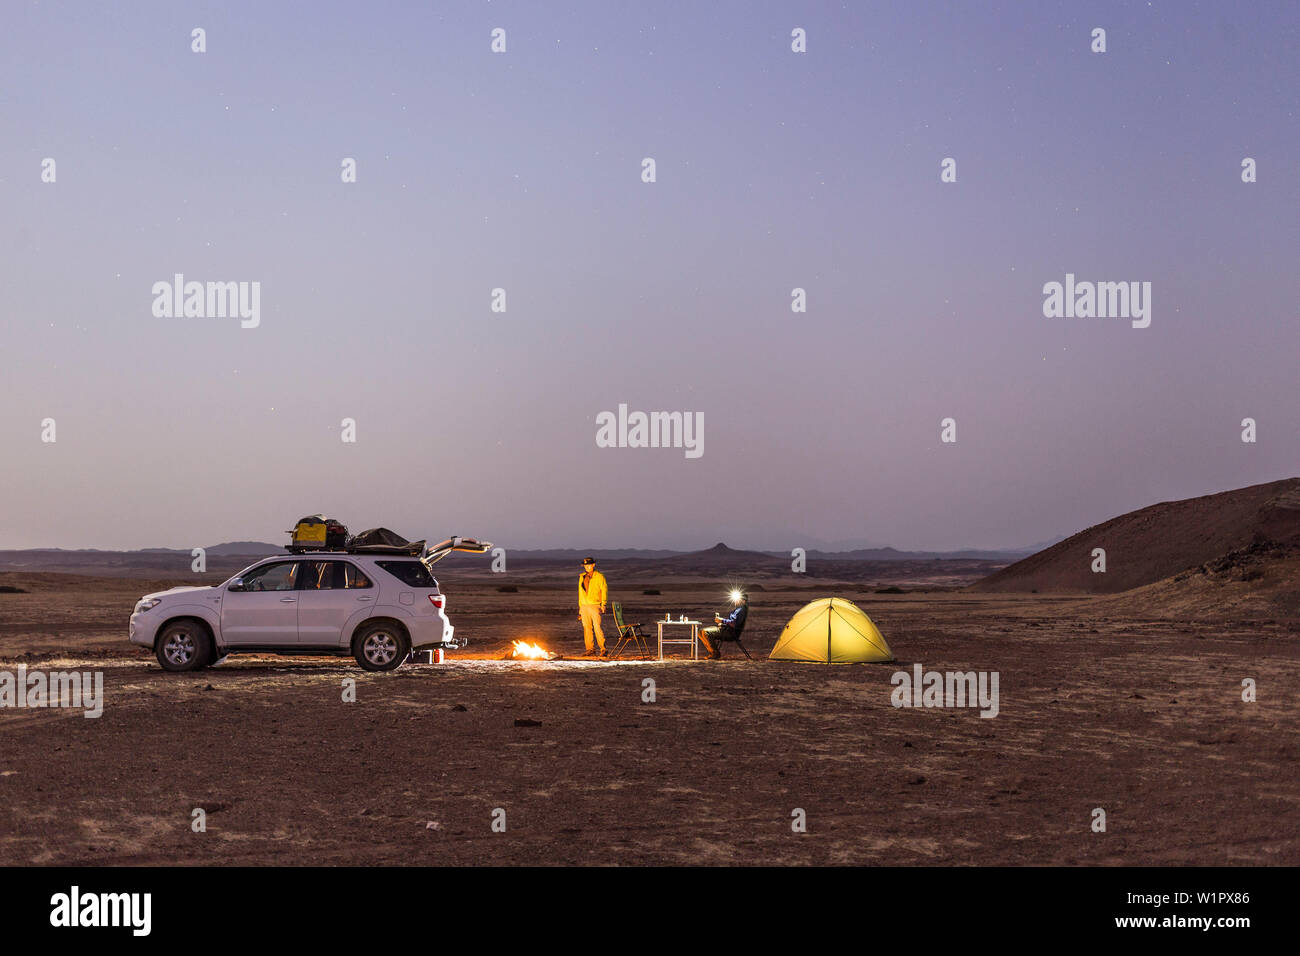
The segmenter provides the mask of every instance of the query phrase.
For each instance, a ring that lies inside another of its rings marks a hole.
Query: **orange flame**
[[[515,658],[538,659],[546,659],[550,657],[549,652],[537,644],[517,640],[513,642],[514,648],[513,655]]]

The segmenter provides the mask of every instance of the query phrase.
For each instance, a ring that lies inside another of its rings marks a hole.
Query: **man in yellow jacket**
[[[601,658],[607,656],[605,645],[605,639],[601,625],[601,616],[605,611],[608,593],[607,583],[603,574],[597,571],[594,557],[588,556],[583,561],[584,573],[580,576],[578,586],[579,618],[582,623],[586,657],[597,653],[593,644],[593,631]]]

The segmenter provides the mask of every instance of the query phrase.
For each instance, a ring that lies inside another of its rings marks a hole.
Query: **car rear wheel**
[[[408,639],[402,629],[395,625],[384,622],[378,622],[365,626],[354,641],[354,656],[362,668],[368,671],[390,671],[401,665],[408,655],[409,649]]]
[[[193,621],[177,621],[165,627],[156,642],[156,656],[163,669],[172,672],[186,672],[201,669],[208,664],[211,654],[211,642],[206,630],[199,624]]]

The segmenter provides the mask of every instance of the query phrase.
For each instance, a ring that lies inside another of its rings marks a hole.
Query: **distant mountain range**
[[[507,549],[512,560],[577,561],[590,554],[604,560],[659,560],[690,556],[734,559],[739,561],[758,558],[791,560],[791,550],[754,550],[734,549],[721,543],[702,551],[687,551],[663,549],[605,549],[599,548]],[[839,551],[812,549],[805,551],[808,560],[834,560],[891,561],[943,559],[1017,560],[1055,542],[1025,548],[998,550],[967,549],[956,551],[905,551],[889,547],[867,548]],[[0,551],[0,555],[11,559],[19,555],[84,556],[100,555],[126,559],[133,555],[146,556],[190,555],[190,549],[148,548],[129,551],[49,548]],[[233,541],[206,547],[205,551],[208,557],[262,557],[285,551],[284,545],[253,541]]]
[[[906,578],[962,587],[973,574],[983,578],[969,587],[975,592],[1022,592],[1087,594],[1151,616],[1208,617],[1227,614],[1300,619],[1300,478],[1292,478],[1184,500],[1162,502],[1110,519],[1067,538],[1018,550],[903,551],[890,547],[806,550],[807,573],[850,579]],[[791,550],[740,550],[721,543],[700,551],[641,549],[507,549],[512,567],[549,574],[563,567],[573,570],[587,553],[618,574],[648,575],[724,574],[743,577],[779,577],[791,574]],[[169,579],[193,573],[190,550],[153,548],[122,552],[87,549],[40,549],[0,551],[0,572],[76,572],[91,575],[152,575]],[[207,574],[232,573],[263,557],[285,552],[280,544],[240,540],[207,547]]]
[[[733,557],[792,560],[791,549],[778,551],[733,549],[721,542],[712,548],[699,551],[629,549],[509,549],[511,560],[528,559],[552,561],[564,560],[577,561],[589,554],[605,560],[643,559],[658,560],[692,556],[697,557]],[[889,547],[840,551],[806,550],[808,560],[825,560],[898,561],[939,559],[1015,560],[1035,552],[1033,548],[998,550],[983,550],[971,549],[947,552],[935,551],[904,551]]]

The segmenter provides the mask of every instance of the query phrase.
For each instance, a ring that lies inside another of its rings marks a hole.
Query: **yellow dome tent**
[[[866,613],[846,599],[832,597],[813,601],[796,612],[784,628],[769,657],[773,660],[788,660],[834,663],[890,661],[895,658],[885,639]]]

